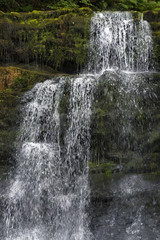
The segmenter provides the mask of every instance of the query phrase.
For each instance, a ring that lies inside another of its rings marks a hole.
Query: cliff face
[[[34,11],[30,13],[6,13],[0,12],[0,63],[2,66],[0,69],[0,164],[3,165],[15,162],[14,161],[15,142],[19,122],[18,118],[19,114],[18,108],[20,96],[37,82],[43,81],[54,75],[58,71],[70,73],[75,73],[80,71],[87,63],[87,55],[89,40],[89,24],[93,11],[89,8],[80,8],[78,9],[64,9],[53,11]],[[106,126],[108,113],[111,106],[107,102],[108,96],[101,94],[95,98],[99,101],[95,103],[95,113],[93,116],[92,148],[94,149],[93,158],[97,156],[101,157],[103,147],[109,145],[109,128]],[[153,34],[154,42],[154,48],[156,67],[159,71],[160,67],[160,11],[148,11],[144,12],[144,19],[150,22]],[[157,129],[154,127],[152,140],[148,146],[144,144],[144,149],[153,148],[153,154],[150,158],[152,162],[147,162],[148,166],[159,166],[159,135],[156,134]],[[159,91],[159,74],[154,75],[154,80],[158,86],[157,91]],[[159,126],[159,110],[154,113],[156,116],[156,122],[155,127]],[[110,172],[110,164],[101,167],[109,172]],[[43,72],[47,67],[51,67],[51,72]],[[36,66],[40,67],[38,71],[32,71]],[[63,102],[62,112],[67,108]],[[21,67],[3,67],[8,65],[15,66],[17,65]],[[118,155],[110,157],[113,158],[119,159]],[[142,116],[137,116],[141,122]],[[146,156],[145,161],[150,161]],[[28,67],[31,70],[23,70]],[[107,160],[109,156],[104,156]],[[105,88],[102,83],[103,91]],[[96,168],[93,164],[91,167]]]
[[[71,73],[75,73],[83,68],[87,61],[87,57],[89,38],[89,29],[90,19],[94,12],[90,8],[64,9],[52,11],[35,11],[28,13],[19,13],[15,12],[7,13],[0,12],[0,64],[18,65],[21,64],[39,66],[42,68],[48,66],[55,70]],[[153,34],[154,42],[154,48],[156,68],[159,68],[160,62],[160,10],[155,10],[153,11],[148,11],[144,12],[144,19],[150,22]],[[136,12],[135,15],[139,15]]]
[[[94,173],[105,173],[108,175],[112,172],[118,172],[123,169],[126,172],[150,172],[158,171],[160,167],[160,111],[160,73],[150,73],[140,74],[136,76],[127,75],[114,72],[116,73],[104,73],[102,77],[99,79],[99,83],[95,95],[95,100],[93,104],[91,131],[91,135],[92,163],[90,163],[91,171]],[[130,82],[130,86],[128,89],[124,82]],[[133,85],[137,82],[137,86]]]
[[[160,70],[160,10],[156,10],[152,11],[148,11],[144,12],[144,20],[146,20],[150,23],[153,37],[154,43],[154,47],[155,61],[155,65],[157,70]]]

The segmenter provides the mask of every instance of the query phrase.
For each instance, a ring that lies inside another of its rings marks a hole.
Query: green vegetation
[[[125,10],[138,10],[142,11],[153,8],[148,6],[145,0],[141,1],[129,0],[124,2],[120,0],[113,5],[114,1],[94,1],[84,0],[82,1],[64,1],[52,2],[52,7],[45,9],[53,9],[51,10],[41,11],[43,4],[47,4],[47,2],[42,2],[40,10],[37,8],[31,12],[21,13],[23,12],[14,12],[17,10],[11,8],[12,12],[0,12],[0,65],[6,63],[11,65],[24,64],[28,64],[41,67],[42,69],[46,66],[49,66],[56,71],[71,73],[75,73],[82,69],[86,65],[89,40],[89,28],[90,20],[94,10],[102,9]],[[159,13],[158,9],[153,11],[144,12],[144,19],[149,20],[151,23],[155,45],[154,51],[155,53],[155,59],[158,64],[160,60],[159,53],[159,27],[160,29],[159,20]],[[137,12],[133,12],[136,18],[140,16]],[[158,7],[158,1],[154,6]],[[152,1],[147,3],[150,4],[154,2]],[[74,3],[77,7],[73,6]]]
[[[55,10],[59,8],[73,8],[86,7],[90,7],[94,10],[104,10],[108,9],[115,10],[134,10],[141,11],[154,9],[160,7],[160,1],[154,0],[101,0],[58,0],[60,1],[52,0],[27,0],[29,1],[21,0],[0,0],[0,9],[5,12],[8,11],[27,12],[35,10],[33,9],[42,10]]]
[[[89,162],[89,167],[91,172],[94,173],[105,173],[106,176],[109,177],[112,175],[112,166],[110,162],[106,163],[102,163],[96,164],[92,162]]]
[[[150,10],[155,9],[159,7],[160,7],[160,1],[156,1],[140,0],[120,0],[118,4],[118,8],[121,10],[134,10],[142,12],[146,10]]]
[[[93,11],[110,10],[132,10],[136,19],[140,19],[141,14],[135,11],[144,12],[144,19],[150,22],[153,33],[155,60],[157,63],[157,69],[159,69],[160,63],[160,1],[138,0],[62,0],[58,1],[52,0],[0,0],[0,65],[21,66],[25,68],[29,66],[29,70],[23,70],[19,68],[0,68],[0,162],[4,161],[8,163],[12,159],[13,143],[16,136],[19,97],[24,92],[31,88],[36,82],[40,82],[54,74],[43,73],[43,70],[50,67],[54,73],[58,72],[73,73],[79,72],[86,65],[89,40],[89,27],[90,21]],[[116,127],[116,122],[122,117],[117,115],[117,119],[114,119],[113,111],[118,111],[115,107],[119,97],[118,88],[111,77],[108,81],[108,85],[104,86],[103,80],[100,83],[95,98],[95,102],[93,107],[92,136],[91,147],[93,151],[92,159],[94,166],[92,164],[91,168],[101,170],[109,176],[119,162],[119,158],[125,164],[130,156],[128,155],[124,156],[120,148],[117,153],[113,154],[110,149],[114,148],[113,140],[115,137],[111,129],[115,129],[116,133],[119,131]],[[67,82],[64,90],[64,94],[61,98],[59,109],[61,116],[62,133],[67,129],[67,114],[69,102],[69,97],[70,87]],[[145,151],[152,148],[154,152],[152,156],[144,156],[145,159],[152,159],[152,162],[147,162],[148,166],[153,170],[160,165],[159,156],[159,136],[153,134],[153,138]],[[145,127],[147,113],[138,111],[135,117],[136,121]],[[128,168],[133,168],[136,164],[135,159]],[[41,72],[32,70],[38,67]],[[109,164],[114,161],[114,167]],[[135,132],[136,130],[136,122],[135,123]]]
[[[27,64],[38,65],[42,68],[49,66],[56,70],[74,72],[83,67],[86,62],[86,57],[89,35],[89,21],[93,11],[89,8],[84,8],[74,9],[65,8],[53,11],[34,11],[30,13],[18,13],[14,12],[3,14],[5,13],[0,13],[0,62],[13,65],[18,64]]]

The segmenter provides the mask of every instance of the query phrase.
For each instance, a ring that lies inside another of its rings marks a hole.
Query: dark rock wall
[[[159,171],[160,165],[160,144],[159,146],[160,138],[160,74],[158,73],[140,75],[133,81],[139,81],[138,87],[134,88],[134,82],[131,84],[130,89],[123,83],[123,76],[117,72],[118,73],[105,73],[101,78],[97,89],[95,92],[95,99],[93,105],[93,109],[91,129],[91,159],[90,168],[92,173],[105,173],[109,176],[112,173],[120,172],[122,170],[126,172],[146,172]]]
[[[160,12],[159,10],[155,10],[153,11],[148,11],[144,12],[144,20],[146,20],[150,23],[153,37],[154,43],[154,50],[155,60],[154,58],[155,62],[155,67],[159,72],[160,70]]]

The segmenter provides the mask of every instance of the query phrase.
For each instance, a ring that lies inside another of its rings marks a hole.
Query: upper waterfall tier
[[[117,69],[137,72],[142,71],[147,71],[151,68],[153,43],[152,36],[149,23],[143,20],[143,14],[140,21],[133,19],[132,13],[128,12],[106,12],[102,13],[96,13],[92,19],[91,24],[90,50],[89,71],[100,72],[109,69]]]

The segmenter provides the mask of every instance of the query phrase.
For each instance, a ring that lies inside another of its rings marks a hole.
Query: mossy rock
[[[7,90],[1,90],[0,93],[0,165],[6,165],[12,162],[13,162],[13,155],[12,155],[15,150],[15,145],[14,145],[16,137],[16,127],[18,123],[18,111],[17,107],[18,103],[18,97],[16,93],[14,93],[14,91],[6,89]]]
[[[14,58],[14,64],[31,64],[42,66],[40,67],[49,66],[55,70],[58,70],[70,73],[74,73],[80,70],[85,64],[87,59],[86,54],[89,42],[89,24],[91,16],[93,13],[90,8],[79,8],[75,9],[61,9],[54,11],[34,11],[30,13],[17,13],[13,12],[0,15],[0,63],[12,63]]]
[[[17,92],[18,94],[31,88],[35,83],[43,81],[47,79],[48,78],[50,78],[56,74],[57,73],[51,72],[46,72],[39,69],[39,71],[32,71],[24,69],[23,68],[10,66],[11,67],[0,67],[0,90],[6,89],[10,89],[9,88],[13,91],[17,90]]]
[[[95,93],[92,112],[93,112],[91,124],[91,160],[93,164],[98,164],[98,166],[90,168],[95,172],[99,170],[103,164],[113,162],[117,166],[122,165],[124,172],[148,172],[153,171],[153,166],[151,167],[153,160],[152,154],[157,152],[159,147],[158,140],[159,142],[159,133],[160,119],[159,115],[160,111],[159,103],[160,99],[160,74],[158,73],[139,75],[135,81],[140,81],[139,77],[144,78],[137,90],[141,92],[141,89],[152,89],[152,93],[148,92],[145,96],[137,93],[136,102],[136,110],[132,104],[133,93],[131,88],[129,94],[125,92],[126,85],[123,86],[122,75],[120,78],[118,73],[104,73],[99,82]],[[127,124],[130,124],[129,131],[123,134],[122,129],[126,129]],[[141,148],[141,154],[135,154],[136,150],[136,146]],[[157,168],[159,165],[158,157],[156,158]],[[115,168],[111,168],[112,173]]]
[[[144,19],[145,20],[147,20],[149,22],[158,22],[156,23],[160,22],[160,10],[153,10],[151,11],[146,11],[143,13]]]
[[[154,52],[155,66],[157,70],[160,70],[160,9],[156,9],[158,10],[146,11],[144,12],[143,15],[144,20],[146,20],[150,23],[153,37],[154,45]]]
[[[160,30],[160,21],[158,22],[150,22],[151,27],[153,32],[159,32]]]

